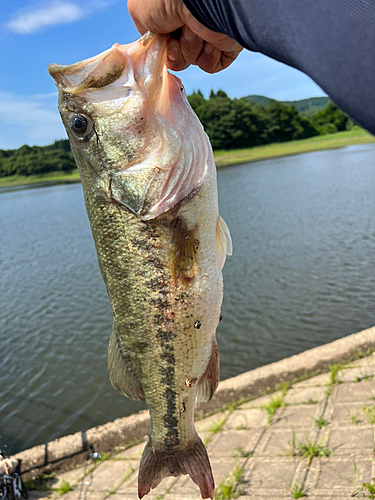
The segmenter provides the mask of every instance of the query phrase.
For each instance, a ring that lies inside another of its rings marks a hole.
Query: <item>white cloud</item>
[[[115,3],[118,0],[87,0],[79,3],[80,5],[68,1],[60,0],[54,0],[47,3],[41,3],[32,5],[25,9],[18,11],[11,20],[6,23],[5,27],[15,33],[24,35],[29,34],[33,34],[41,31],[46,28],[62,24],[72,23],[80,20],[90,15],[93,11],[103,9]]]
[[[42,145],[51,144],[55,140],[66,136],[66,134],[57,110],[57,91],[54,102],[47,98],[48,103],[44,101],[43,96],[20,96],[7,92],[0,91],[0,128],[2,132],[0,138],[0,149],[10,149],[17,148],[24,144],[35,145]]]
[[[56,1],[45,5],[34,6],[26,10],[21,11],[15,15],[13,19],[8,22],[6,26],[12,31],[19,34],[30,34],[40,31],[44,28],[60,24],[65,24],[77,21],[83,18],[86,14],[84,10],[78,6],[72,3],[60,1]]]

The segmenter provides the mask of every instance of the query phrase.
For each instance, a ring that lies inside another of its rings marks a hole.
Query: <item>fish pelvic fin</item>
[[[165,450],[156,450],[153,445],[150,437],[146,445],[141,459],[138,478],[138,495],[141,500],[146,495],[161,482],[163,478],[170,476],[178,476],[182,474],[188,474],[194,482],[199,488],[202,499],[209,498],[213,499],[214,489],[215,486],[211,467],[205,447],[198,435],[196,435],[196,441],[184,450],[175,450],[168,452]]]
[[[211,356],[209,361],[205,372],[198,382],[197,389],[197,401],[202,402],[206,402],[210,401],[214,394],[217,388],[219,383],[220,373],[220,366],[218,348],[216,338],[214,338],[212,346]]]
[[[115,326],[113,326],[111,333],[108,349],[107,360],[108,373],[111,384],[122,394],[136,400],[140,400],[144,401],[145,399],[142,386],[137,377],[128,367],[119,346],[118,339]]]
[[[222,269],[224,265],[227,255],[231,257],[233,249],[232,245],[232,241],[229,229],[223,218],[219,215],[218,217],[216,233],[216,243],[217,251],[219,262],[220,269]]]

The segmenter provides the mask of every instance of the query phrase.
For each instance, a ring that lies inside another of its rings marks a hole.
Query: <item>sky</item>
[[[139,36],[128,13],[125,0],[43,0],[39,1],[19,0],[15,2],[1,2],[0,12],[0,149],[14,149],[24,144],[33,145],[46,145],[66,136],[57,111],[57,89],[46,68],[49,63],[71,64],[96,55],[112,46],[116,42],[125,44],[136,40]],[[207,98],[211,90],[223,89],[231,98],[255,94],[282,100],[294,100],[326,95],[310,78],[298,71],[258,53],[243,51],[237,60],[226,70],[212,76],[193,66],[178,74],[184,84],[187,94],[199,88]]]

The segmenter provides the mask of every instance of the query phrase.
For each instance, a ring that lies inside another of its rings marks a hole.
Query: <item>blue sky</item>
[[[71,64],[95,55],[109,48],[114,43],[130,43],[138,37],[126,7],[126,0],[82,0],[78,2],[67,0],[50,0],[34,1],[20,0],[16,2],[2,2],[0,13],[0,65],[2,69],[0,75],[0,149],[16,148],[24,144],[35,145],[45,145],[66,136],[56,108],[57,90],[46,69],[48,63]],[[297,71],[260,54],[244,51],[231,67],[217,75],[208,75],[193,66],[179,73],[188,94],[199,88],[207,97],[211,89],[222,89],[231,97],[240,97],[251,94],[259,94],[282,100],[292,100],[325,95],[323,91],[308,77]]]

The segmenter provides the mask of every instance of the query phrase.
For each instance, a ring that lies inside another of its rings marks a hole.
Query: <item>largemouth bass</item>
[[[216,172],[211,147],[201,124],[188,103],[181,81],[165,69],[167,37],[148,33],[132,44],[115,46],[96,57],[68,66],[53,64],[48,68],[59,89],[58,106],[80,174],[86,207],[96,247],[99,265],[112,305],[114,321],[108,348],[108,368],[110,381],[122,394],[147,403],[151,421],[150,435],[142,456],[138,478],[138,494],[141,499],[166,476],[188,474],[199,487],[203,498],[213,497],[214,481],[207,453],[194,427],[195,401],[209,401],[217,388],[219,377],[219,359],[215,335],[220,316],[223,289],[222,270],[226,255],[231,253],[231,242],[228,228],[218,214]]]

